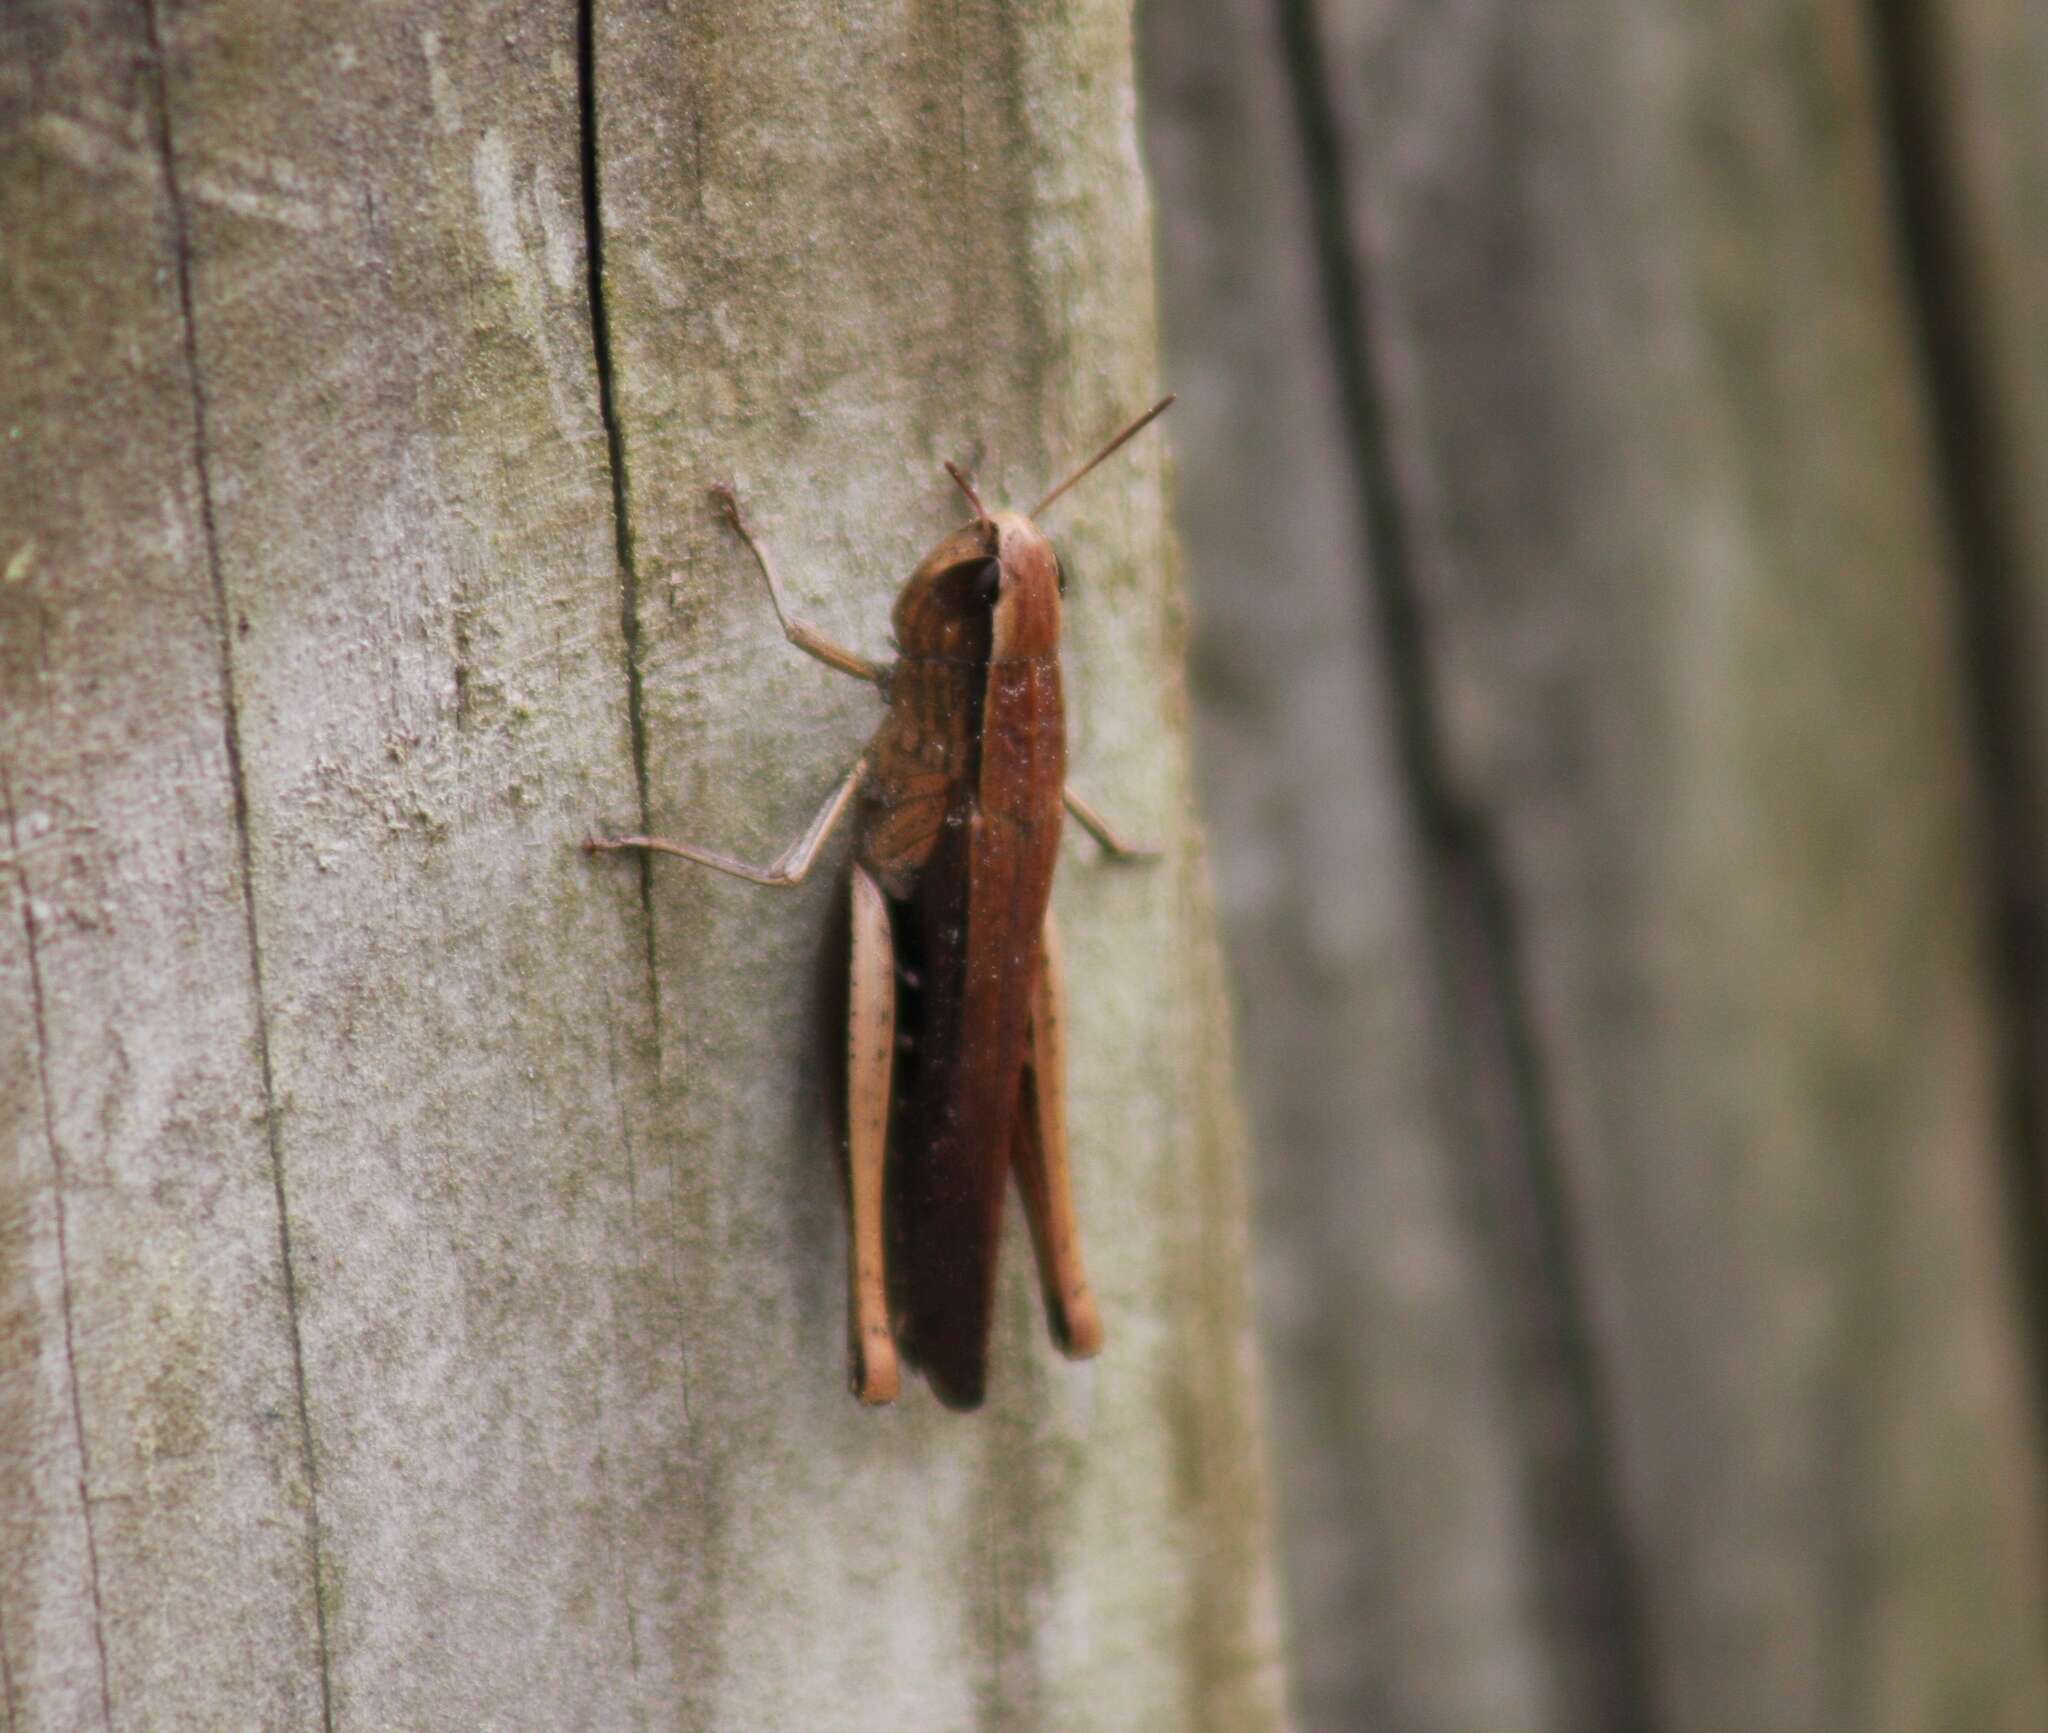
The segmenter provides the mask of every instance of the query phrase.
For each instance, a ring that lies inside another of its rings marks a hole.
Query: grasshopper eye
[[[946,585],[956,607],[968,602],[992,606],[1000,589],[1002,566],[1000,558],[991,555],[967,558],[946,568],[939,580]]]
[[[1056,550],[1054,556],[1058,592],[1064,597],[1068,588],[1068,578],[1063,558]]]

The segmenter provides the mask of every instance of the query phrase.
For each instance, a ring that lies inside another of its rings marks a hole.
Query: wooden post
[[[588,826],[664,826],[749,849],[809,810],[874,722],[874,695],[790,656],[706,488],[738,479],[806,612],[878,653],[895,584],[959,507],[939,460],[969,460],[991,492],[1018,498],[1156,384],[1146,206],[1131,131],[1129,21],[1122,5],[845,16],[792,7],[78,4],[10,8],[0,35],[0,227],[6,237],[0,546],[0,1670],[5,1726],[1274,1727],[1280,1710],[1242,1290],[1240,1171],[1207,896],[1189,821],[1177,593],[1154,446],[1070,507],[1076,769],[1173,857],[1148,876],[1070,858],[1059,891],[1072,987],[1074,1165],[1113,1349],[1076,1371],[1043,1340],[1021,1219],[1007,1256],[991,1407],[963,1422],[913,1386],[894,1412],[864,1412],[847,1393],[832,930],[842,896],[828,873],[772,910],[705,878],[583,858]]]

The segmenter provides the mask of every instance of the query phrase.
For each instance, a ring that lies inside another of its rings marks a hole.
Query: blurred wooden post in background
[[[963,1421],[914,1388],[895,1412],[863,1413],[846,1394],[843,1222],[834,1157],[834,880],[783,897],[579,853],[589,824],[652,824],[765,857],[791,834],[874,726],[874,696],[789,652],[706,487],[736,479],[809,612],[845,640],[879,649],[897,582],[959,508],[940,459],[970,461],[990,498],[1022,499],[1156,390],[1153,295],[1124,6],[832,11],[796,6],[75,3],[9,6],[0,22],[0,430],[0,1727],[1272,1728],[1280,1703],[1242,1292],[1242,1197],[1206,887],[1189,832],[1178,601],[1154,442],[1063,509],[1077,776],[1169,859],[1138,873],[1072,851],[1058,892],[1071,976],[1076,1177],[1111,1346],[1096,1366],[1067,1367],[1044,1342],[1022,1237],[1011,1240],[990,1409]]]
[[[1472,4],[1195,0],[1148,8],[1142,38],[1171,364],[1189,397],[1180,485],[1198,607],[1198,709],[1252,1085],[1289,1597],[1307,1727],[1793,1730],[2037,1729],[2048,1693],[2038,1319],[2044,1003],[2040,925],[2048,736],[2048,390],[2041,22],[1992,4]]]

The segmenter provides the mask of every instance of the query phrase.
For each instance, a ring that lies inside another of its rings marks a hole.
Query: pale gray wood
[[[1492,828],[1512,905],[1559,1188],[1575,1226],[1651,1666],[1644,1715],[1671,1729],[2031,1728],[2044,1695],[2041,1469],[2007,1244],[1987,936],[1955,611],[1859,13],[1778,5],[1731,17],[1676,5],[1551,8],[1319,6],[1354,237],[1371,268],[1370,322],[1451,780]]]
[[[1308,182],[1274,7],[1248,0],[1148,7],[1141,36],[1149,159],[1161,207],[1162,304],[1171,374],[1184,393],[1177,496],[1194,594],[1197,757],[1214,835],[1257,1158],[1259,1271],[1294,1686],[1303,1727],[1466,1731],[1582,1727],[1543,1605],[1542,1535],[1525,1466],[1535,1411],[1519,1395],[1511,1359],[1517,1331],[1471,1179],[1476,1141],[1463,1086],[1467,1063],[1437,975],[1426,868],[1399,769],[1384,669],[1376,647],[1356,484],[1318,275]]]
[[[659,1705],[659,1676],[635,1671],[639,1583],[673,1537],[630,1516],[680,1440],[673,1313],[662,1291],[660,1219],[639,1207],[641,1164],[653,1169],[646,968],[631,891],[587,868],[575,845],[588,818],[632,789],[618,587],[583,269],[574,9],[500,17],[453,8],[390,12],[227,4],[166,16],[169,98],[191,236],[193,302],[223,581],[229,600],[279,1144],[291,1214],[319,1507],[331,1701],[336,1724],[616,1726]]]
[[[318,1725],[320,1694],[304,1430],[298,1405],[223,692],[222,640],[194,454],[193,401],[144,12],[130,5],[8,11],[0,22],[0,543],[0,1262],[0,1722],[13,1730],[217,1726],[228,1706],[247,1724]]]
[[[1110,868],[1078,842],[1059,891],[1073,996],[1075,1151],[1091,1265],[1111,1334],[1101,1362],[1072,1368],[1046,1343],[1022,1234],[1012,1238],[990,1410],[952,1417],[915,1384],[895,1413],[863,1413],[845,1391],[843,1215],[830,1101],[833,889],[761,893],[581,855],[586,825],[651,820],[717,846],[752,847],[828,787],[875,718],[872,696],[791,652],[703,490],[734,476],[807,611],[836,634],[880,651],[895,583],[958,509],[936,459],[973,459],[989,492],[1023,500],[1155,387],[1147,210],[1134,154],[1128,16],[1115,4],[1030,15],[597,12],[597,97],[628,518],[618,535],[587,271],[576,10],[220,4],[163,11],[168,146],[133,90],[146,9],[56,85],[40,69],[98,21],[53,7],[9,67],[9,286],[40,457],[9,471],[6,522],[54,525],[8,589],[7,765],[23,830],[0,969],[9,1014],[36,1002],[28,944],[71,965],[41,1046],[7,1023],[9,1394],[1,1473],[13,1543],[0,1561],[0,1635],[17,1726],[94,1724],[99,1690],[54,1237],[56,1190],[33,1074],[47,1068],[57,1133],[179,1167],[150,1198],[169,1220],[115,1223],[99,1191],[60,1194],[109,1243],[67,1260],[87,1445],[192,1454],[175,1485],[123,1478],[96,1533],[116,1725],[695,1726],[1277,1726],[1280,1692],[1243,1289],[1243,1185],[1203,868],[1188,825],[1179,610],[1153,440],[1060,509],[1077,583],[1070,616],[1077,772],[1106,811],[1171,849],[1157,869]],[[152,573],[58,633],[69,572]],[[144,1093],[100,1028],[205,1088]],[[649,814],[638,793],[628,646],[644,680]],[[204,1155],[240,1188],[191,1199],[180,1188]],[[55,331],[92,368],[51,389]],[[46,688],[66,695],[39,734],[14,722]]]

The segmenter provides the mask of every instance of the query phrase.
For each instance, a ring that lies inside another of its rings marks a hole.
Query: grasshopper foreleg
[[[791,644],[836,670],[880,686],[887,685],[888,667],[834,642],[789,609],[778,574],[764,546],[756,539],[742,514],[733,487],[722,482],[711,489],[731,526],[749,548],[767,585],[772,603],[785,635]]]

